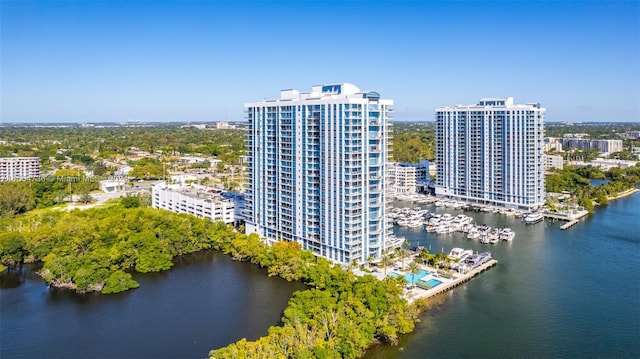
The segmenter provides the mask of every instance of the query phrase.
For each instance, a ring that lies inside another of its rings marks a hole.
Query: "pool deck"
[[[445,292],[462,284],[470,280],[474,277],[496,265],[499,261],[492,259],[487,262],[468,272],[464,273],[460,273],[452,271],[452,278],[447,278],[439,275],[431,274],[421,279],[433,278],[442,282],[442,283],[428,290],[417,287],[413,287],[405,290],[405,297],[410,303],[419,298],[429,298]],[[435,269],[429,267],[425,267],[430,271],[435,271]]]
[[[498,264],[497,259],[491,259],[485,263],[465,273],[461,273],[451,270],[451,279],[437,274],[437,269],[420,264],[420,268],[427,271],[433,272],[417,280],[427,281],[430,279],[436,279],[442,283],[427,290],[416,286],[408,286],[405,290],[405,298],[411,303],[417,299],[422,298],[429,298],[447,291],[460,285],[470,280],[474,277],[483,272]],[[404,270],[396,266],[400,266],[400,262],[397,261],[387,268],[386,276],[389,276],[393,272],[403,275],[407,274],[406,267],[410,260],[405,261],[405,266]],[[371,273],[365,273],[361,271],[356,271],[356,275],[361,275],[370,274],[381,280],[385,278],[384,269],[379,268]]]

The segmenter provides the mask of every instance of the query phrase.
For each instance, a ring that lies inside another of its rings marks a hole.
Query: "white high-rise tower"
[[[545,109],[538,104],[517,105],[513,103],[513,97],[506,98],[489,98],[480,100],[477,105],[442,107],[436,109],[436,195],[471,202],[532,210],[543,205],[545,201],[545,189],[543,144],[544,136],[544,117]]]
[[[256,233],[271,243],[278,240],[296,241],[316,254],[338,262],[346,263],[356,260],[362,264],[370,256],[379,257],[383,251],[402,242],[393,236],[390,223],[386,221],[385,204],[385,165],[389,156],[389,112],[392,100],[380,99],[379,93],[362,91],[350,83],[335,84],[313,86],[311,92],[301,93],[296,90],[283,90],[279,99],[261,101],[245,105],[249,127],[247,138],[248,142],[249,177],[246,197],[248,210],[246,224],[246,233]]]

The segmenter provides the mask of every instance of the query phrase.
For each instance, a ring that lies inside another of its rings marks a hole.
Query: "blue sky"
[[[364,90],[374,90],[395,101],[395,120],[433,120],[433,110],[437,106],[474,103],[482,97],[514,96],[516,103],[540,102],[547,110],[547,121],[640,121],[640,1],[507,2],[503,1],[458,1],[454,2],[402,1],[291,2],[193,1],[80,1],[0,1],[0,122],[193,121],[243,120],[243,103],[278,97],[280,89],[291,88],[307,91],[315,84],[349,81]]]

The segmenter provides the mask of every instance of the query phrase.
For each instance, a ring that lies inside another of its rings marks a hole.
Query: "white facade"
[[[211,195],[203,191],[192,188],[183,187],[176,185],[167,185],[165,181],[157,181],[152,186],[152,207],[164,209],[177,213],[185,213],[212,220],[213,221],[222,221],[227,224],[234,223],[234,215],[235,209],[233,201],[224,200],[217,196]]]
[[[0,160],[0,181],[23,180],[40,177],[40,167],[41,163],[39,157],[2,157]]]
[[[551,137],[546,137],[544,140],[544,144],[543,151],[546,152],[554,151],[557,152],[563,152],[562,142],[560,139]]]
[[[552,168],[564,169],[563,168],[563,158],[562,156],[554,155],[547,155],[549,154],[545,155],[546,167],[547,169]]]
[[[280,240],[296,241],[315,254],[342,263],[354,261],[365,262],[369,256],[380,257],[383,250],[398,245],[402,241],[393,237],[391,223],[386,220],[385,206],[386,174],[385,166],[390,155],[388,147],[390,127],[389,112],[392,101],[383,99],[375,92],[364,92],[348,83],[313,86],[311,92],[302,93],[296,90],[283,90],[279,99],[267,100],[245,104],[249,126],[247,135],[248,147],[248,182],[246,196],[248,210],[246,222],[247,233],[256,232],[270,243]]]
[[[105,192],[108,193],[112,193],[124,191],[125,185],[125,180],[123,179],[111,179],[109,180],[104,180],[100,181],[100,189]]]
[[[389,191],[392,193],[416,193],[417,175],[417,168],[414,166],[397,163],[389,163],[387,167],[388,174],[387,176],[389,183]]]
[[[543,141],[545,109],[538,104],[517,105],[513,103],[513,98],[489,98],[481,100],[475,105],[436,108],[436,195],[470,202],[526,209],[534,209],[543,205],[545,197]]]

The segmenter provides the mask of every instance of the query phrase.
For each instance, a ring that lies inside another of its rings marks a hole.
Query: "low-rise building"
[[[543,150],[544,152],[548,152],[552,151],[559,152],[563,152],[562,142],[560,139],[551,137],[547,137],[544,139]]]
[[[565,137],[562,140],[562,144],[563,148],[569,148],[582,150],[586,150],[597,149],[603,153],[611,153],[618,152],[622,151],[622,140],[601,140],[581,139]]]
[[[39,157],[2,157],[0,160],[0,181],[25,180],[39,177],[40,175],[41,162]]]
[[[639,161],[624,160],[608,159],[598,158],[586,163],[586,166],[590,164],[594,166],[599,167],[606,171],[616,167],[621,168],[625,168],[635,166]]]
[[[125,188],[125,180],[123,179],[107,179],[109,180],[104,180],[100,181],[100,189],[105,192],[108,193],[122,192]]]
[[[416,167],[406,165],[399,163],[389,163],[387,168],[389,181],[390,185],[391,193],[416,193]]]
[[[164,209],[177,213],[185,213],[212,220],[213,221],[222,221],[227,224],[234,223],[235,217],[235,206],[233,201],[224,199],[219,193],[211,193],[202,186],[194,187],[187,187],[179,185],[169,185],[164,181],[157,181],[152,186],[152,207]]]
[[[563,169],[563,160],[562,156],[555,155],[551,155],[547,154],[545,156],[546,169],[553,168]]]

